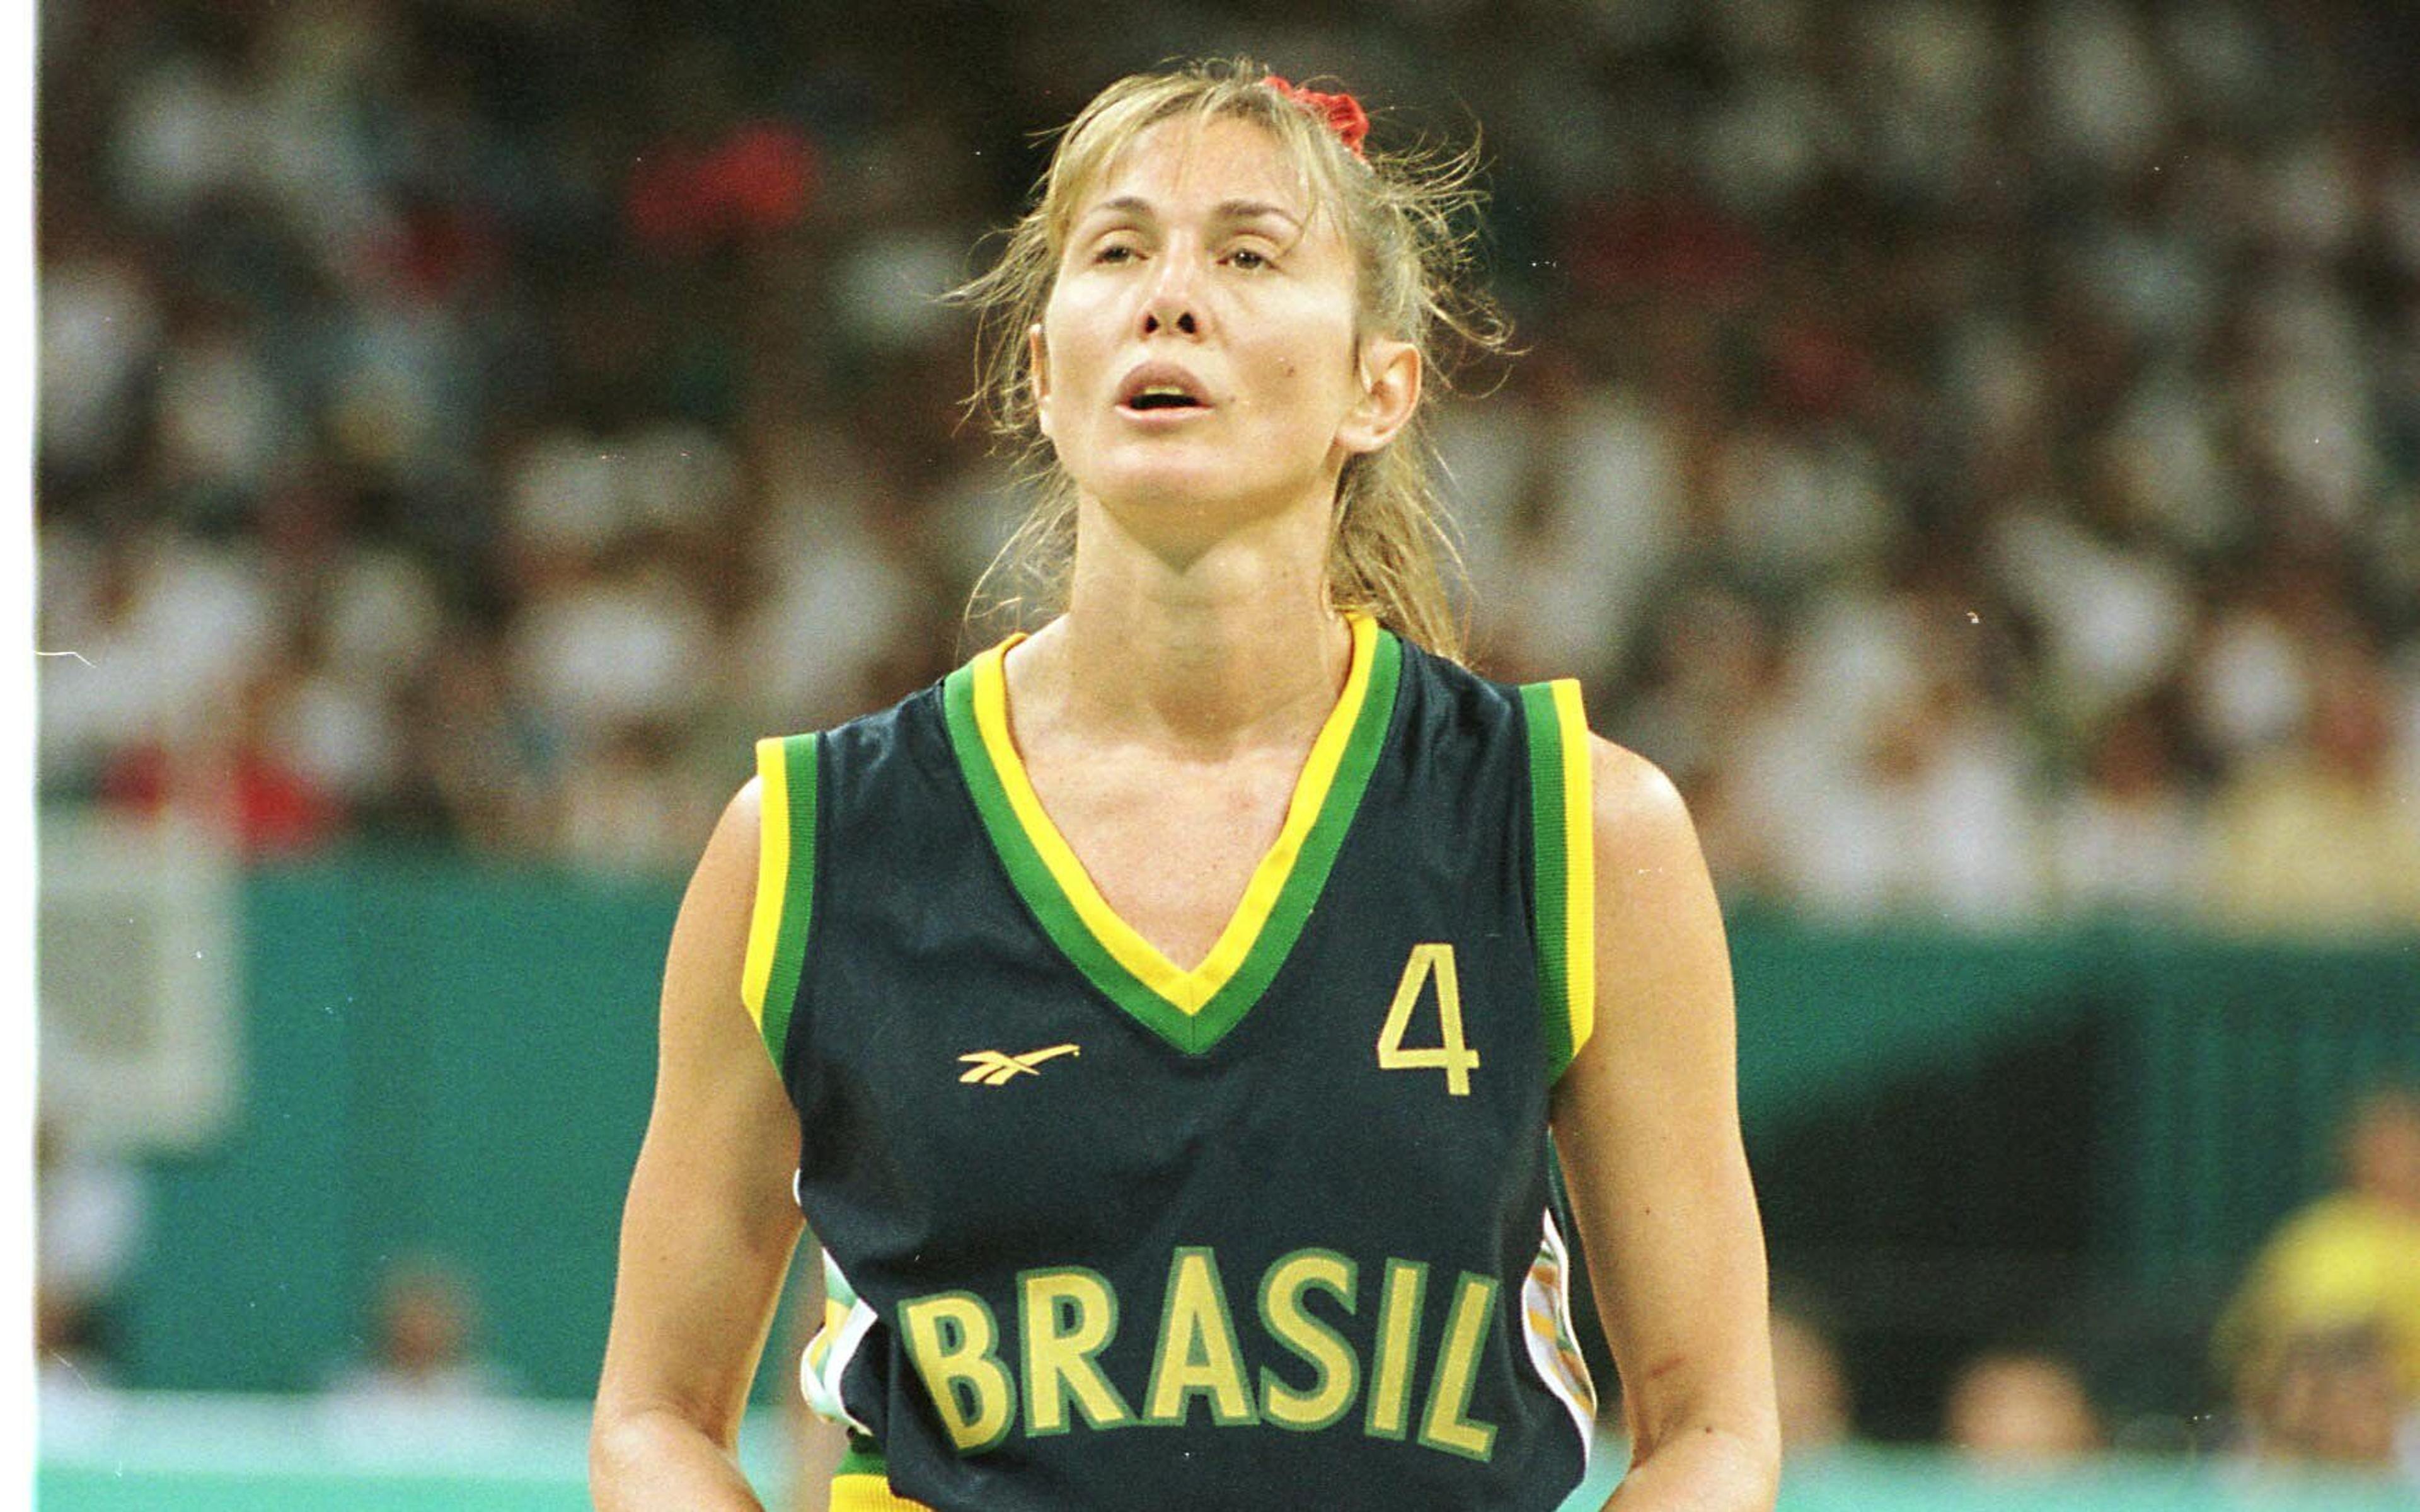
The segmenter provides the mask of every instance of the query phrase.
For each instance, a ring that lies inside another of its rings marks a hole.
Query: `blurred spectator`
[[[2173,918],[2183,914],[2202,865],[2198,810],[2189,796],[2177,743],[2180,729],[2165,702],[2145,698],[2115,712],[2092,738],[2081,784],[2061,796],[2052,820],[2052,869],[2059,900],[2071,911],[2114,912]]]
[[[2212,905],[2220,918],[2242,928],[2311,933],[2383,929],[2420,929],[2420,804],[2400,780],[2386,674],[2366,650],[2351,641],[2335,647],[2318,670],[2301,737],[2283,749],[2247,763],[2228,779],[2215,797],[2211,851]]]
[[[2099,541],[2065,513],[2038,501],[2012,510],[1996,523],[1990,547],[1992,566],[2014,596],[2044,626],[2043,671],[2047,690],[2061,714],[2086,725],[2143,693],[2180,663],[2193,622],[2192,588],[2177,566],[2155,553],[2122,548]]]
[[[2389,1087],[2359,1100],[2347,1120],[2340,1142],[2342,1178],[2340,1186],[2288,1218],[2264,1246],[2219,1327],[2219,1357],[2239,1375],[2275,1369],[2287,1339],[2373,1330],[2396,1397],[2420,1406],[2420,1090]]]
[[[194,541],[159,524],[132,527],[115,524],[97,537],[68,524],[43,531],[41,630],[45,649],[59,653],[42,662],[40,749],[45,778],[64,791],[89,796],[109,768],[133,751],[208,737],[218,712],[255,673],[279,629],[275,608],[254,552]]]
[[[656,723],[634,722],[620,726],[572,758],[560,786],[557,825],[551,849],[573,865],[602,872],[671,874],[680,867],[712,825],[713,814],[693,789],[684,789],[668,756],[674,743],[670,729]]]
[[[62,1290],[38,1275],[34,1291],[35,1382],[39,1411],[46,1415],[59,1412],[71,1401],[93,1399],[116,1384],[101,1314],[90,1299]]]
[[[357,1447],[410,1453],[415,1447],[501,1431],[495,1406],[511,1392],[511,1381],[478,1349],[478,1304],[467,1277],[447,1263],[415,1258],[389,1266],[378,1287],[367,1357],[340,1366],[330,1378],[324,1405],[329,1425]]]
[[[35,1133],[35,1333],[38,1387],[47,1400],[59,1394],[87,1393],[111,1383],[115,1371],[110,1350],[111,1304],[139,1250],[145,1223],[146,1196],[141,1172],[130,1163],[81,1146],[58,1119],[46,1115],[38,1119]],[[46,1059],[57,1053],[46,1045]]]
[[[1983,929],[2020,923],[2037,915],[2043,894],[2039,825],[2018,740],[2006,717],[1955,674],[1928,675],[1900,659],[1916,626],[1906,606],[1892,604],[1854,635],[1881,632],[1863,646],[1838,645],[1849,665],[1828,673],[1804,666],[1794,696],[1754,733],[1750,804],[1770,835],[1782,895],[1825,918],[1916,917]],[[1846,717],[1821,707],[1865,677],[1871,691],[1861,714]]]
[[[710,662],[711,628],[695,586],[666,562],[635,545],[600,563],[582,564],[527,601],[507,637],[507,664],[517,695],[551,726],[554,739],[575,754],[599,749],[632,725],[677,722],[697,714],[706,687],[698,675]]]
[[[2372,1326],[2298,1329],[2273,1337],[2248,1358],[2238,1382],[2238,1400],[2247,1435],[2242,1449],[2257,1468],[2319,1467],[2392,1476],[2404,1473],[2398,1443],[2408,1410],[2397,1393],[2394,1368],[2381,1333]]]
[[[1772,1312],[1771,1326],[1779,1427],[1785,1458],[1817,1454],[1848,1442],[1854,1436],[1854,1392],[1833,1337],[1807,1304],[1777,1298]]]
[[[257,670],[237,692],[227,725],[209,733],[209,744],[140,743],[122,749],[99,778],[99,796],[107,806],[147,815],[176,803],[221,826],[246,856],[256,859],[300,855],[327,843],[346,824],[343,803],[298,762],[288,737],[304,685],[293,661],[286,658]]]
[[[46,464],[71,474],[89,474],[109,465],[128,430],[140,399],[141,376],[157,347],[159,316],[149,272],[128,251],[86,241],[80,233],[51,260],[41,285],[39,444]]]
[[[2074,1365],[2055,1353],[2036,1350],[1993,1350],[1977,1356],[1962,1365],[1950,1383],[1944,1412],[1944,1440],[1950,1448],[1977,1463],[1996,1468],[2033,1469],[2064,1465],[2100,1450],[2103,1438],[2089,1395]]]
[[[1553,384],[1538,391],[1551,407],[1538,417],[1546,432],[1530,466],[1541,473],[1533,482],[1558,505],[1528,532],[1512,604],[1491,606],[1516,627],[1521,655],[1533,664],[1558,666],[1590,683],[1601,682],[1620,665],[1646,594],[1679,543],[1683,505],[1676,444],[1667,418],[1640,393],[1607,385],[1582,392]]]

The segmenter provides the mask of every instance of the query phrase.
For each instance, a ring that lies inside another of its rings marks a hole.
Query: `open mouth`
[[[1142,389],[1124,401],[1125,408],[1138,411],[1150,411],[1202,409],[1201,401],[1188,392],[1179,387],[1169,385],[1153,385]]]
[[[1195,376],[1171,363],[1153,363],[1140,365],[1126,376],[1118,392],[1118,408],[1130,414],[1175,415],[1210,409]]]

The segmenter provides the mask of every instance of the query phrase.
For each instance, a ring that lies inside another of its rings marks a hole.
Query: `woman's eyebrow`
[[[1215,218],[1225,221],[1238,221],[1275,218],[1299,228],[1302,223],[1299,217],[1282,207],[1264,202],[1231,199],[1218,203],[1214,211]]]
[[[1257,200],[1228,199],[1213,207],[1212,219],[1220,222],[1233,222],[1270,218],[1281,220],[1299,229],[1303,224],[1299,216],[1280,206]],[[1125,194],[1100,202],[1086,212],[1083,219],[1088,222],[1104,215],[1155,224],[1160,219],[1154,203],[1140,195]]]
[[[1141,196],[1127,194],[1103,201],[1092,207],[1082,218],[1088,221],[1106,215],[1149,222],[1157,220],[1156,212],[1151,202]]]

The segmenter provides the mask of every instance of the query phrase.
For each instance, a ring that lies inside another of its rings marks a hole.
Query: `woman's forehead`
[[[1276,135],[1261,125],[1233,116],[1187,116],[1154,123],[1111,155],[1078,194],[1070,221],[1078,221],[1109,202],[1141,202],[1168,213],[1239,203],[1273,206],[1307,229],[1318,215],[1311,177]]]

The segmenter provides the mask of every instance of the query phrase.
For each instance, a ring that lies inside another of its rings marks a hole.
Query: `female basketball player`
[[[973,296],[1014,333],[996,368],[1008,419],[1047,441],[1055,471],[1031,541],[1065,549],[1057,616],[881,716],[759,747],[759,773],[718,825],[681,909],[667,964],[657,1101],[629,1196],[592,1459],[602,1507],[754,1507],[731,1445],[804,1211],[826,1252],[827,1323],[803,1362],[808,1396],[850,1434],[833,1507],[1003,1510],[1084,1507],[1557,1508],[1580,1482],[1593,1396],[1571,1343],[1552,1132],[1621,1379],[1632,1458],[1616,1508],[1769,1508],[1777,1474],[1761,1242],[1736,1121],[1729,971],[1718,913],[1687,817],[1658,772],[1586,731],[1572,684],[1507,688],[1462,671],[1429,554],[1419,426],[1435,327],[1453,323],[1455,175],[1366,155],[1360,107],[1230,66],[1125,80],[1093,102],[1062,137],[1038,205]]]

